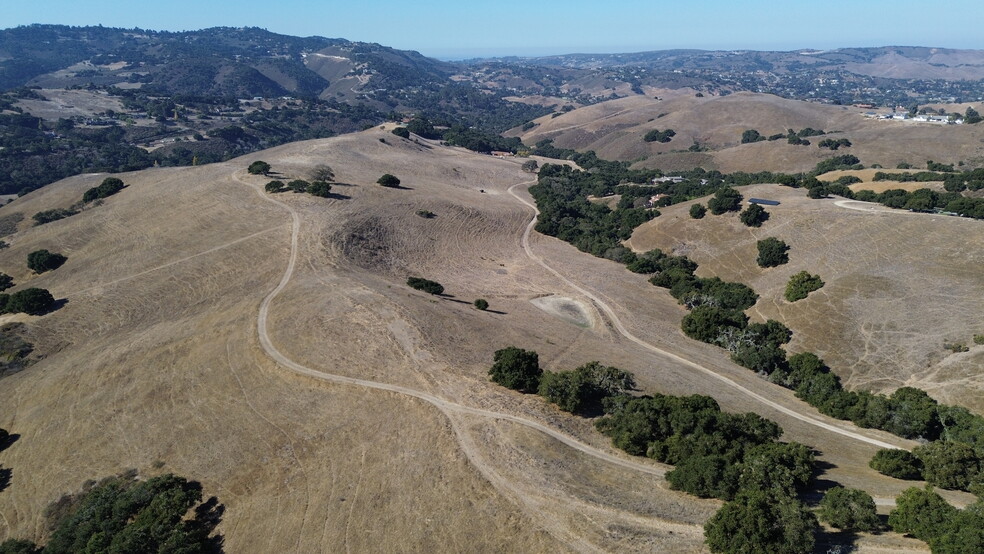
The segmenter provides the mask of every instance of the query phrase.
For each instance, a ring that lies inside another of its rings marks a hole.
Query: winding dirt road
[[[611,307],[594,294],[575,284],[546,263],[531,250],[529,239],[539,213],[535,205],[515,193],[515,187],[531,184],[531,181],[512,185],[507,191],[519,201],[534,210],[534,219],[527,225],[522,238],[522,245],[527,255],[552,274],[569,286],[591,300],[609,319],[616,330],[625,338],[653,353],[706,374],[770,407],[799,420],[832,432],[882,448],[896,449],[898,446],[875,439],[838,427],[804,414],[795,411],[770,400],[727,377],[719,374],[697,363],[662,349],[637,337],[627,330]]]
[[[291,214],[291,247],[288,265],[278,285],[265,297],[260,306],[257,322],[259,340],[264,352],[280,365],[298,374],[329,382],[386,391],[409,396],[428,402],[447,414],[451,412],[483,417],[516,423],[539,431],[578,451],[621,467],[657,476],[664,476],[667,469],[629,458],[624,458],[588,445],[541,423],[510,414],[477,408],[455,403],[426,392],[398,385],[331,374],[302,365],[292,360],[279,351],[270,338],[268,330],[268,318],[270,305],[285,288],[293,275],[298,255],[298,242],[301,224],[300,216],[294,208],[264,193],[260,187],[243,180],[236,174],[234,179],[254,189],[261,198],[286,209]]]

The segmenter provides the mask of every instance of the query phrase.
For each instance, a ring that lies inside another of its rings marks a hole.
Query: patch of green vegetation
[[[769,237],[758,241],[757,242],[758,255],[756,261],[759,266],[765,268],[774,267],[788,263],[789,259],[788,255],[789,247],[785,242],[774,237]]]
[[[657,129],[653,129],[646,133],[643,138],[645,142],[654,142],[669,143],[676,134],[674,130],[668,129],[661,131]]]
[[[101,184],[96,187],[91,188],[86,191],[83,196],[82,201],[86,203],[99,199],[107,198],[121,191],[125,186],[124,182],[117,178],[110,177],[103,180]]]
[[[429,293],[429,294],[438,295],[443,294],[445,289],[441,284],[435,281],[417,277],[409,277],[407,280],[407,285],[414,289]]]
[[[47,544],[42,549],[27,541],[8,540],[0,546],[0,550],[8,552],[39,552],[55,554],[85,552],[138,552],[151,553],[180,552],[213,554],[222,553],[222,536],[212,534],[225,509],[214,496],[202,504],[202,484],[169,474],[138,481],[134,472],[105,479],[96,484],[87,486],[81,493],[65,496],[48,507],[45,514],[51,531]],[[194,516],[189,518],[186,514],[193,509]]]
[[[788,302],[794,302],[806,298],[812,292],[818,290],[824,286],[824,283],[819,276],[810,274],[804,270],[792,276],[787,284],[784,296]]]

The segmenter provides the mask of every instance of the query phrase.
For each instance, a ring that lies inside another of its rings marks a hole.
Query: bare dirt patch
[[[580,327],[592,327],[594,318],[590,315],[592,311],[582,303],[571,298],[554,295],[532,299],[531,303],[538,308],[556,317]]]

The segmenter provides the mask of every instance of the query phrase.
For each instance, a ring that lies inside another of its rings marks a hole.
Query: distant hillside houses
[[[948,115],[920,114],[913,116],[906,112],[883,113],[867,112],[862,115],[867,118],[883,120],[902,120],[914,122],[941,124],[952,124],[959,125],[964,123],[963,117],[956,117],[952,118]]]

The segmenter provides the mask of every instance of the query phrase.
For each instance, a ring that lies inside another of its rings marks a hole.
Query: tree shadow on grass
[[[345,200],[352,198],[351,197],[347,195],[331,192],[330,191],[327,197],[328,198],[334,199]]]
[[[0,492],[8,488],[10,484],[12,476],[12,470],[9,468],[0,467]]]
[[[19,439],[21,435],[16,433],[12,433],[3,438],[0,442],[0,452],[5,450]]]
[[[415,190],[411,187],[409,187],[402,185],[389,186],[383,185],[379,185],[384,187],[385,188],[401,190]]]
[[[353,187],[357,186],[357,185],[349,183],[337,182],[329,182],[332,187],[336,186]]]
[[[816,542],[812,552],[815,554],[828,554],[832,552],[839,552],[845,554],[855,551],[858,535],[855,531],[845,530],[844,531],[833,529],[828,530],[821,528],[816,535]]]

